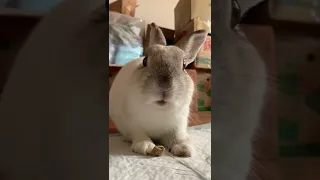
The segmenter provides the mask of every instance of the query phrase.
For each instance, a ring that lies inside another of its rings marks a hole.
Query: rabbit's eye
[[[143,60],[143,66],[146,67],[147,65],[148,56],[145,56]]]

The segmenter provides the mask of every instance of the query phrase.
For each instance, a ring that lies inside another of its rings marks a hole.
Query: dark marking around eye
[[[147,65],[148,56],[145,56],[143,60],[143,66],[146,67]]]

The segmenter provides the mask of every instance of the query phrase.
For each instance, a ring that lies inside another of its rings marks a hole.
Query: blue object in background
[[[116,53],[114,58],[115,60],[115,64],[124,65],[131,61],[140,57],[141,57],[143,51],[142,47],[134,47],[120,46],[117,53]]]

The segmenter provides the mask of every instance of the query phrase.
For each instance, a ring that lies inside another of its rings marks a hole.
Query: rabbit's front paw
[[[183,157],[191,157],[194,153],[193,146],[191,144],[179,143],[181,144],[177,144],[173,145],[173,146],[170,151],[174,156]]]
[[[137,153],[145,155],[156,156],[160,156],[165,150],[166,149],[162,146],[155,146],[155,144],[153,142],[149,141],[139,141],[141,142],[134,143],[132,146],[132,150]]]

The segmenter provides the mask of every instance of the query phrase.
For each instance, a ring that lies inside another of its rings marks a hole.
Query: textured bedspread
[[[109,179],[114,180],[184,180],[211,179],[211,130],[203,126],[200,126],[196,128],[190,129],[190,134],[196,146],[196,155],[190,158],[183,158],[173,157],[170,153],[166,152],[162,157],[154,157],[142,156],[132,152],[129,143],[124,142],[120,136],[113,136],[109,137]]]

